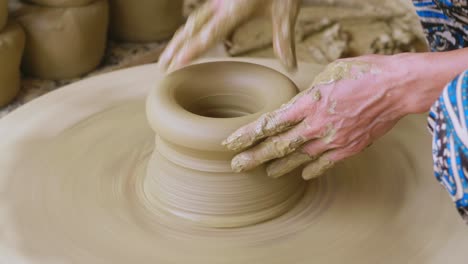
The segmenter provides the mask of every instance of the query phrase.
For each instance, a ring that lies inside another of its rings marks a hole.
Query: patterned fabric
[[[414,5],[417,13],[420,18],[427,40],[432,51],[445,51],[468,47],[468,0],[413,0]]]
[[[429,128],[433,135],[433,149],[432,153],[434,162],[434,172],[437,179],[448,191],[456,205],[464,220],[468,223],[468,131],[467,127],[468,121],[468,70],[461,74],[446,86],[442,94],[432,107],[428,118]]]
[[[446,189],[451,196],[458,210],[468,225],[468,130],[467,126],[468,120],[468,70],[462,73],[445,87],[442,94],[432,107],[428,119],[429,128],[433,135],[432,151],[434,163],[434,173],[436,178]],[[468,0],[412,0],[419,16],[428,42],[432,51],[445,51],[468,47]]]

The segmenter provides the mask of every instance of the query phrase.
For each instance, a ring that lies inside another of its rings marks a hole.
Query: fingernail
[[[166,63],[160,58],[158,61],[158,69],[159,69],[164,72],[167,70]]]
[[[168,70],[166,66],[160,63],[158,65],[158,69],[163,73],[167,74],[168,72]]]
[[[266,171],[268,176],[274,178],[278,178],[296,169],[305,163],[316,159],[305,153],[298,151],[287,156],[281,159],[274,161],[267,166]]]
[[[250,169],[251,159],[250,155],[243,153],[237,155],[232,159],[231,163],[231,167],[234,172],[242,172],[247,170]]]
[[[241,143],[240,143],[239,139],[241,135],[233,134],[223,141],[222,144],[224,146],[229,150],[234,151],[239,151],[241,147]]]
[[[281,170],[273,169],[269,166],[267,166],[266,171],[268,177],[276,179],[281,177],[282,176],[286,174],[285,172],[284,174]]]
[[[179,68],[175,61],[173,60],[169,65],[167,68],[167,72],[169,73],[174,71],[178,69]]]
[[[186,64],[185,62],[184,55],[183,53],[179,53],[178,55],[174,57],[168,68],[168,71],[171,72],[175,71],[181,68]]]
[[[158,63],[159,67],[163,70],[166,71],[168,67],[169,61],[172,56],[172,52],[166,46],[166,48],[163,52],[159,58]]]
[[[334,162],[324,157],[320,157],[319,159],[314,162],[313,162],[308,165],[303,169],[302,174],[303,179],[308,180],[315,178],[321,175],[327,170],[333,167],[334,166]]]

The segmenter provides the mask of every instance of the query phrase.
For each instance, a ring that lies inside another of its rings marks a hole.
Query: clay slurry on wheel
[[[468,238],[465,234],[466,226],[453,211],[453,206],[445,192],[433,179],[430,138],[426,130],[425,116],[412,116],[402,119],[392,131],[359,155],[339,164],[321,177],[307,182],[302,197],[286,212],[270,220],[252,225],[230,228],[213,228],[169,212],[160,203],[148,182],[156,178],[146,172],[154,151],[155,132],[148,126],[144,101],[147,95],[163,77],[156,69],[156,65],[145,65],[80,81],[30,102],[0,120],[0,263],[46,264],[51,263],[125,264],[132,263],[255,264],[259,263],[282,264],[287,263],[302,264],[317,263],[338,264],[383,263],[465,263]],[[187,119],[192,126],[179,133],[197,138],[200,142],[188,142],[183,138],[174,143],[191,147],[182,149],[162,144],[157,148],[167,158],[193,168],[192,171],[216,171],[212,181],[203,183],[218,184],[223,171],[230,167],[219,144],[210,144],[209,130],[199,130],[193,119]],[[321,67],[305,63],[299,65],[298,74],[290,76],[301,90],[308,88],[314,76],[321,71]],[[241,59],[269,67],[284,73],[279,63],[273,60]],[[212,120],[239,120],[243,118],[205,118],[188,115],[209,127]],[[200,146],[220,155],[206,157],[194,156],[192,152],[200,153]],[[199,185],[186,182],[184,191],[199,190]],[[219,130],[227,134],[236,127]],[[187,206],[186,200],[174,204]],[[205,202],[204,209],[214,204]],[[212,197],[217,197],[218,193],[208,193]]]

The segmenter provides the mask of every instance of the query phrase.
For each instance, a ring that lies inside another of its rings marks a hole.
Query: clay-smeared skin
[[[0,0],[0,32],[2,31],[6,24],[8,16],[8,0]]]
[[[286,174],[297,168],[303,164],[314,160],[316,157],[312,157],[308,154],[301,151],[297,151],[281,159],[276,160],[270,163],[266,168],[268,176],[275,178],[277,178]]]
[[[298,100],[305,96],[311,96],[314,101],[319,101],[321,97],[320,89],[313,89],[317,86],[328,84],[344,79],[349,79],[356,78],[369,71],[371,65],[363,62],[343,61],[338,61],[327,66],[324,71],[317,75],[311,85],[311,88],[300,93],[288,102],[281,106],[281,108],[273,112],[266,113],[254,123],[237,130],[225,140],[221,143],[233,151],[240,151],[250,147],[262,139],[276,134],[289,129],[301,121],[285,122],[279,122],[278,117],[289,110]],[[268,147],[269,142],[262,142],[262,146]],[[295,150],[298,146],[291,147],[289,152]],[[295,141],[299,144],[305,143],[299,139]],[[236,165],[234,170],[238,170]]]
[[[238,172],[250,170],[261,164],[271,160],[286,158],[284,162],[274,162],[274,166],[266,170],[273,177],[279,177],[281,173],[290,171],[306,163],[311,162],[303,171],[303,179],[309,179],[314,178],[333,166],[334,163],[362,150],[374,139],[391,129],[403,115],[399,108],[391,104],[393,100],[381,100],[390,95],[391,84],[386,84],[385,89],[377,89],[369,95],[369,90],[359,91],[365,88],[369,89],[375,86],[384,85],[385,76],[380,68],[383,64],[388,71],[390,64],[387,57],[381,56],[356,59],[339,60],[328,65],[314,80],[309,88],[296,96],[290,101],[277,110],[266,114],[256,121],[237,130],[222,143],[228,148],[237,151],[244,151],[233,158],[232,163],[233,170]],[[362,124],[355,134],[350,127],[358,125],[363,115],[371,115],[379,112],[377,120],[368,124]],[[302,156],[305,152],[309,155],[309,159],[301,158],[300,161],[290,162],[297,155]],[[339,103],[351,109],[338,111]],[[352,101],[353,96],[357,97],[356,102]],[[357,104],[360,99],[362,103]]]
[[[307,182],[305,196],[287,213],[270,221],[243,228],[206,228],[167,213],[151,201],[145,192],[146,167],[154,145],[154,132],[148,127],[144,107],[144,100],[148,91],[163,77],[156,74],[156,65],[149,65],[84,80],[35,100],[0,120],[0,253],[0,263],[43,264],[62,263],[111,264],[143,263],[244,264],[308,264],[312,263],[343,264],[377,263],[382,264],[409,263],[429,263],[434,264],[465,263],[468,240],[464,223],[460,220],[445,192],[433,179],[430,138],[426,130],[424,115],[404,118],[395,129],[358,156],[343,163],[328,171],[326,176]],[[305,90],[318,69],[308,64],[302,64],[297,75],[292,77]],[[280,65],[274,60],[251,60],[279,69]]]
[[[295,24],[299,10],[300,4],[300,0],[238,0],[234,1],[226,0],[211,0],[206,3],[189,17],[185,26],[178,30],[162,55],[159,61],[161,68],[165,70],[172,71],[177,69],[187,64],[191,61],[195,59],[217,42],[227,38],[227,37],[235,28],[246,20],[259,13],[267,13],[272,18],[273,42],[275,53],[286,68],[293,71],[297,66],[295,50],[294,33]]]
[[[295,85],[283,75],[267,68],[252,64],[236,62],[217,62],[189,66],[170,74],[152,90],[148,98],[147,111],[149,122],[157,134],[156,148],[149,162],[147,178],[145,180],[145,188],[148,198],[157,206],[177,216],[191,220],[202,226],[225,228],[249,226],[277,217],[293,208],[303,194],[304,182],[297,171],[281,179],[274,180],[267,177],[264,167],[245,173],[238,174],[232,171],[229,165],[234,154],[221,146],[220,141],[241,125],[247,124],[263,113],[278,107],[284,102],[290,100],[297,92]],[[189,128],[190,132],[180,128]],[[235,112],[241,114],[231,116]],[[201,116],[207,113],[211,116]]]
[[[182,11],[183,5],[183,0],[141,0],[137,1],[119,0],[109,0],[110,8],[110,30],[112,38],[122,41],[131,42],[151,42],[166,39],[171,37],[179,26],[183,23]]]
[[[19,24],[10,20],[0,33],[0,107],[9,103],[17,94],[20,88],[20,65],[25,43],[25,33]]]
[[[45,79],[64,79],[75,78],[93,70],[99,65],[104,54],[106,45],[108,21],[108,0],[97,0],[85,6],[58,8],[60,7],[44,7],[26,4],[16,5],[12,14],[25,29],[27,39],[22,66],[23,71],[29,75]]]

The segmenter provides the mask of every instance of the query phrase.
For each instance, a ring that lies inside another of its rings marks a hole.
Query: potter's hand
[[[234,30],[234,28],[259,11],[271,10],[271,14],[273,22],[273,42],[275,54],[288,69],[292,69],[296,68],[296,62],[294,44],[294,31],[295,23],[299,9],[300,0],[210,0],[189,17],[185,26],[176,33],[161,56],[159,62],[160,67],[166,70],[172,71],[183,66],[199,56],[217,42],[226,38],[228,34]]]
[[[389,131],[404,114],[402,110],[404,94],[400,88],[402,82],[397,78],[404,75],[400,69],[397,61],[388,56],[367,56],[349,60],[339,60],[327,66],[325,70],[318,75],[309,89],[299,94],[289,102],[276,111],[265,114],[256,121],[239,129],[222,143],[232,151],[245,151],[235,156],[232,162],[233,170],[238,172],[248,170],[268,161],[267,172],[270,177],[278,177],[308,162],[302,173],[304,179],[310,179],[320,175],[323,171],[342,159],[358,153],[369,145],[377,138]],[[407,90],[411,88],[403,87]],[[264,140],[256,145],[260,140]]]

